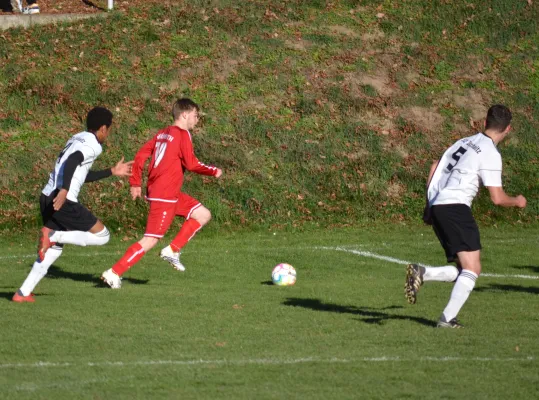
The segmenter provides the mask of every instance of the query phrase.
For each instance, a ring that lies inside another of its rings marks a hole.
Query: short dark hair
[[[178,119],[181,113],[195,109],[199,112],[199,106],[195,102],[188,98],[182,98],[177,100],[174,104],[172,108],[172,115],[174,119],[174,120]]]
[[[88,131],[95,132],[105,125],[108,129],[112,123],[113,116],[112,112],[107,109],[103,107],[95,107],[87,113],[86,126]]]
[[[503,105],[498,104],[490,107],[487,113],[485,129],[487,130],[492,129],[497,131],[502,132],[510,125],[512,118],[511,111],[507,107]]]

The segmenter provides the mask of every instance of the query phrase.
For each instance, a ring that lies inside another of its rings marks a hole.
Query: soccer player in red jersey
[[[147,192],[146,198],[151,204],[144,237],[129,247],[123,256],[113,267],[102,274],[101,279],[112,288],[117,289],[121,287],[121,276],[136,263],[165,235],[175,216],[179,215],[186,219],[177,235],[170,244],[161,250],[160,257],[171,264],[175,269],[181,271],[185,270],[179,258],[182,249],[187,243],[211,218],[211,212],[195,199],[181,191],[184,177],[184,170],[218,178],[222,175],[222,170],[213,166],[208,166],[200,162],[195,155],[189,130],[195,127],[199,119],[199,106],[190,99],[184,98],[176,101],[172,110],[174,121],[173,125],[159,131],[154,137],[144,144],[135,156],[130,183],[131,196],[133,200],[141,196],[142,170],[147,159],[151,157],[148,171]]]

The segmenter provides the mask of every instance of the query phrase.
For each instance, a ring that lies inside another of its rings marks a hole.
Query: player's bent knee
[[[198,208],[192,213],[191,218],[195,220],[202,226],[206,224],[211,220],[212,216],[212,215],[209,209],[208,209],[203,206],[202,206]]]
[[[201,225],[203,225],[207,224],[212,218],[212,215],[210,211],[208,210],[207,209],[207,214],[205,214],[205,219],[204,224]]]

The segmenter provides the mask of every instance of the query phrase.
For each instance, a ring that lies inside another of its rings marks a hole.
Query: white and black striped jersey
[[[427,192],[429,206],[447,204],[465,204],[471,207],[472,202],[478,191],[481,184],[485,186],[502,187],[502,160],[499,152],[491,138],[481,133],[459,140],[446,151],[441,158],[429,185]]]
[[[67,196],[67,199],[74,202],[77,202],[78,195],[88,173],[92,167],[93,163],[102,152],[102,147],[93,133],[84,131],[73,136],[67,141],[66,145],[58,157],[56,161],[54,170],[50,174],[49,180],[42,193],[48,196],[56,189],[61,189],[63,184],[64,168],[65,163],[68,157],[75,152],[79,151],[83,154],[84,158],[83,162],[77,167],[73,175]]]

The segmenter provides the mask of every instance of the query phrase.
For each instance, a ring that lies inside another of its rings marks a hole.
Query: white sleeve
[[[484,157],[483,157],[479,171],[479,175],[482,181],[484,186],[497,187],[502,187],[502,162],[501,155],[497,152]]]
[[[89,162],[93,162],[97,157],[96,153],[93,147],[85,144],[79,143],[78,142],[76,146],[73,150],[73,152],[78,151],[80,151],[83,155],[84,159],[82,163],[83,164],[85,164]]]

